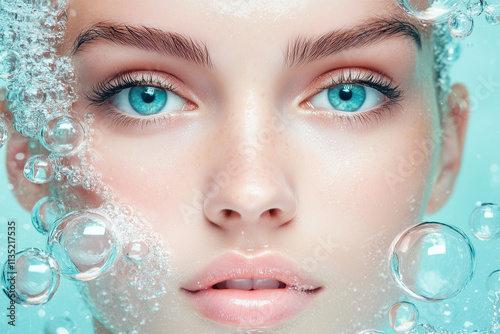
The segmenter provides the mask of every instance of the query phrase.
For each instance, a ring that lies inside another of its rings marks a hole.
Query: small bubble
[[[75,325],[71,319],[66,317],[56,317],[56,318],[46,322],[44,334],[70,334],[75,333],[77,329]]]
[[[455,307],[453,304],[449,303],[444,303],[441,305],[439,305],[438,318],[442,320],[446,323],[450,323],[454,320],[456,313]]]
[[[472,15],[477,16],[481,15],[483,11],[484,1],[485,0],[469,0],[467,4],[467,11]]]
[[[42,139],[41,141],[45,148],[62,156],[68,156],[77,153],[82,147],[85,137],[85,131],[81,122],[73,116],[67,115],[55,117],[47,122],[47,123],[43,128],[41,133]]]
[[[495,239],[500,237],[500,206],[490,203],[482,203],[481,206],[476,207],[472,213],[469,220],[470,227],[475,237],[481,240],[488,240]]]
[[[125,255],[126,259],[133,263],[142,263],[149,253],[149,248],[147,244],[143,241],[138,240],[134,240],[127,243],[124,248],[123,252]]]
[[[8,136],[8,134],[7,127],[5,123],[1,118],[0,121],[0,148],[2,147],[7,140]]]
[[[499,25],[500,23],[500,4],[492,4],[489,0],[484,10],[486,21],[491,25]]]
[[[415,305],[411,303],[407,302],[398,302],[391,306],[388,313],[388,318],[389,324],[391,328],[400,333],[406,332],[414,328],[418,321],[418,311]]]
[[[461,1],[451,0],[431,0],[427,1],[413,0],[399,0],[399,2],[403,7],[406,11],[420,19],[425,20],[433,20],[439,21],[447,19],[450,13],[451,13],[461,6]]]
[[[57,201],[52,197],[45,197],[38,201],[33,208],[31,214],[31,220],[33,225],[39,233],[45,234],[49,232],[51,228],[55,221],[61,217],[64,213],[64,208],[62,204]]]
[[[459,58],[461,53],[460,42],[459,44],[457,40],[453,40],[447,50],[446,55],[446,60],[448,63],[452,63],[456,62]]]
[[[9,298],[19,304],[26,306],[40,305],[49,301],[55,293],[59,285],[60,277],[56,272],[58,268],[57,264],[51,256],[36,248],[30,248],[21,251],[15,254],[16,260],[8,260],[5,264],[3,269],[2,280],[3,289]]]
[[[450,33],[454,36],[458,38],[463,38],[468,36],[472,33],[474,26],[474,21],[471,15],[462,12],[458,12],[449,17],[449,21]]]
[[[489,276],[487,280],[487,287],[490,292],[495,295],[500,296],[500,270],[497,270],[492,272]]]
[[[39,184],[50,182],[53,176],[52,171],[52,164],[46,156],[39,154],[41,155],[35,155],[28,159],[26,163],[23,171],[26,178],[31,182]]]
[[[475,267],[475,253],[469,238],[457,228],[445,224],[433,222],[425,222],[416,225],[404,231],[393,241],[390,251],[390,274],[400,288],[415,299],[426,301],[440,301],[455,296],[465,288],[472,278]]]

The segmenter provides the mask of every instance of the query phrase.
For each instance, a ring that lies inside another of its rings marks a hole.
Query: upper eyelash
[[[116,77],[100,82],[95,86],[91,86],[91,94],[86,94],[86,98],[92,103],[89,105],[95,105],[99,106],[105,103],[111,98],[125,89],[138,86],[151,86],[161,88],[176,93],[176,87],[172,84],[166,81],[158,80],[158,77],[150,73],[142,74],[139,77],[130,73],[119,73]]]
[[[334,77],[330,77],[329,83],[321,87],[317,88],[318,91],[322,91],[328,89],[341,85],[350,84],[360,84],[377,90],[386,96],[389,100],[394,102],[399,101],[402,97],[402,92],[397,85],[394,85],[393,81],[380,74],[372,72],[368,73],[364,73],[357,70],[349,69],[347,70],[342,70],[340,74]]]

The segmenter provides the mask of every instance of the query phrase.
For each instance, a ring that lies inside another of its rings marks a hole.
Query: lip
[[[206,317],[221,324],[244,327],[257,327],[274,325],[293,317],[302,311],[316,296],[321,289],[319,283],[313,279],[290,260],[280,255],[268,253],[253,257],[248,257],[235,253],[229,253],[220,256],[209,264],[190,281],[185,284],[181,289],[188,297],[198,311]],[[213,289],[212,286],[226,280],[248,278],[267,279],[275,279],[286,284],[286,288],[276,289],[252,290],[218,289]]]

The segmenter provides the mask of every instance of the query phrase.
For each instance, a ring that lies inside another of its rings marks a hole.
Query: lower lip
[[[298,291],[294,289],[287,288],[283,289],[253,290],[250,291],[229,289],[208,289],[191,292],[185,290],[192,300],[201,314],[208,318],[221,324],[244,327],[256,327],[273,325],[284,321],[295,316],[303,310],[315,297],[317,290],[313,291]]]

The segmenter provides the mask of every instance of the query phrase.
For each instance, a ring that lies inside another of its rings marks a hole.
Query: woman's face
[[[82,120],[86,112],[95,114],[93,149],[97,157],[93,165],[104,181],[114,190],[118,201],[133,206],[166,241],[172,275],[165,277],[168,292],[161,297],[160,311],[152,312],[145,308],[143,317],[154,319],[138,331],[150,333],[234,333],[238,327],[266,327],[262,333],[345,333],[383,325],[387,307],[398,300],[398,292],[389,281],[385,258],[390,241],[405,227],[419,220],[425,211],[434,185],[443,171],[439,118],[433,71],[433,53],[429,33],[408,18],[393,0],[320,0],[266,1],[74,0],[68,10],[68,31],[60,52],[73,52],[79,98],[73,109]],[[89,297],[101,319],[120,319],[115,327],[126,331],[137,324],[121,322],[121,308],[99,305],[100,291],[112,288],[105,277],[98,286],[89,281]],[[226,289],[213,289],[212,285],[227,280]],[[130,296],[132,303],[142,303],[134,296]],[[300,286],[307,291],[296,291],[293,286]]]

